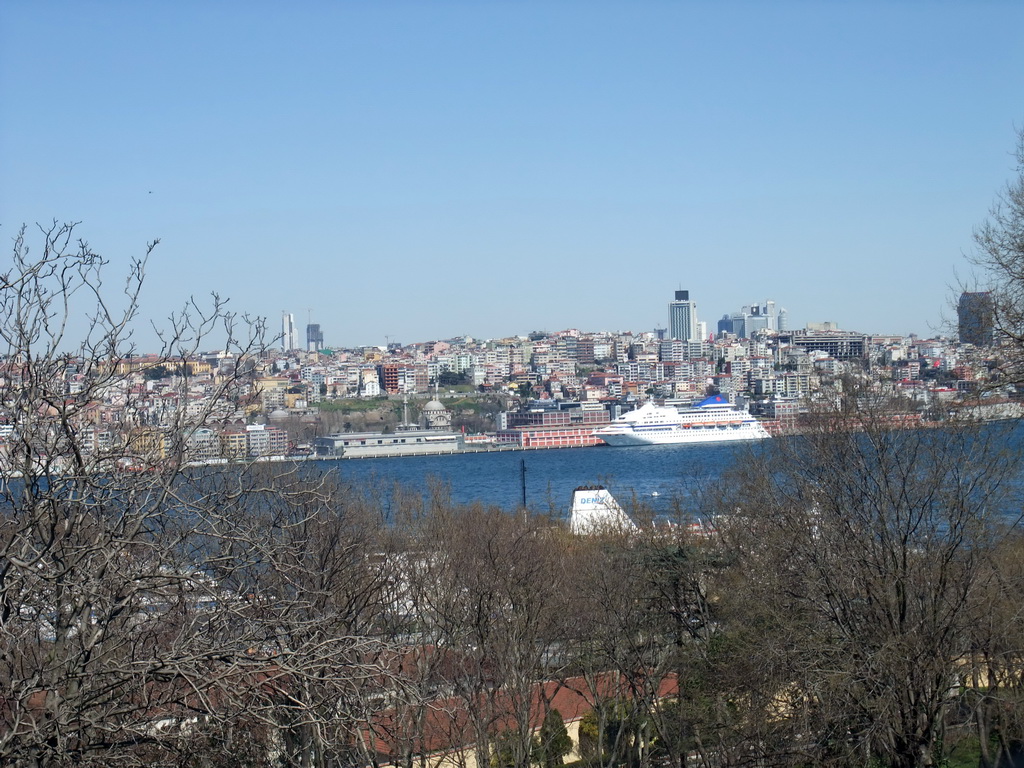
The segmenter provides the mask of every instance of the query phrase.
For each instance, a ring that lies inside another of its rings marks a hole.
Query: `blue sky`
[[[9,244],[21,222],[71,220],[116,273],[152,239],[161,238],[150,266],[143,313],[158,322],[189,296],[226,295],[236,310],[268,316],[276,329],[283,308],[322,324],[327,343],[340,346],[420,341],[463,334],[486,337],[568,328],[648,330],[665,325],[673,290],[686,287],[709,324],[745,303],[771,298],[789,310],[791,326],[828,319],[860,331],[927,334],[942,328],[956,280],[967,278],[971,234],[1012,172],[1016,130],[1024,125],[1024,3],[1016,2],[348,2],[37,2],[6,0],[0,4],[0,239]]]

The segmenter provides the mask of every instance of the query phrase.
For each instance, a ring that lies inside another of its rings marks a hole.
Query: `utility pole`
[[[527,470],[525,462],[525,459],[521,459],[520,464],[522,504],[525,517],[527,506],[527,493],[526,474]]]

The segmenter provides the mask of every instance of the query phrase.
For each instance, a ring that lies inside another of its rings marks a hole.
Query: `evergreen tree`
[[[555,768],[562,765],[564,757],[572,751],[573,743],[558,709],[552,709],[547,714],[541,726],[539,734],[535,739],[534,750],[534,761],[544,768]]]

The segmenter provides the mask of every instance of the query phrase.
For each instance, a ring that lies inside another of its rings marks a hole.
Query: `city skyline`
[[[334,344],[326,337],[320,324],[307,324],[306,329],[306,345],[300,345],[293,313],[282,310],[282,331],[270,348],[278,347],[282,353],[313,352],[334,348],[343,349],[378,348],[382,350],[466,339],[477,341],[491,341],[533,338],[536,333],[543,338],[573,334],[585,336],[613,336],[622,335],[651,336],[668,343],[674,340],[695,344],[726,338],[741,340],[753,338],[757,331],[768,331],[772,335],[802,330],[811,333],[850,333],[881,337],[952,338],[970,336],[968,343],[982,344],[975,332],[965,330],[965,323],[977,323],[976,319],[966,320],[965,300],[971,297],[982,297],[989,301],[990,293],[961,292],[956,307],[957,321],[935,334],[916,334],[862,333],[859,329],[843,326],[833,321],[809,322],[802,326],[791,328],[788,319],[789,311],[770,298],[742,306],[738,312],[725,313],[715,321],[704,319],[698,314],[697,303],[688,290],[675,290],[668,306],[667,324],[663,327],[643,328],[589,328],[573,325],[555,329],[534,329],[528,333],[510,333],[485,336],[469,333],[433,338],[416,338],[404,339],[387,336],[384,343],[352,344]],[[988,329],[987,343],[991,343],[991,328]]]
[[[5,5],[0,30],[0,97],[11,106],[0,119],[0,235],[10,242],[23,222],[82,221],[77,233],[110,262],[112,283],[157,238],[137,338],[141,348],[155,346],[151,329],[189,299],[214,292],[275,327],[280,307],[310,308],[328,343],[351,346],[470,335],[494,337],[570,327],[646,330],[665,324],[666,287],[684,281],[712,330],[718,318],[755,297],[773,296],[788,308],[791,328],[828,321],[866,333],[936,333],[953,328],[960,284],[979,291],[964,257],[995,196],[1014,172],[1011,154],[1024,113],[1008,94],[1024,91],[1024,6],[1008,2],[962,5],[783,3],[497,4],[403,4],[382,8],[353,3],[305,2],[289,9],[247,4],[132,6],[102,0],[85,6],[63,2]]]

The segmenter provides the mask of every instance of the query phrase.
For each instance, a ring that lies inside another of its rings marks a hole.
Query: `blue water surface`
[[[690,497],[696,489],[718,481],[723,472],[755,451],[767,449],[762,443],[718,443],[714,444],[622,447],[598,447],[498,452],[374,459],[327,460],[314,462],[321,471],[337,471],[342,479],[360,488],[369,484],[384,490],[398,484],[413,491],[427,493],[431,480],[447,484],[453,501],[460,504],[481,503],[514,510],[522,504],[521,465],[526,462],[527,507],[535,510],[559,512],[568,508],[573,488],[583,485],[603,484],[625,505],[634,500],[642,500],[659,513],[669,513],[674,503]]]

